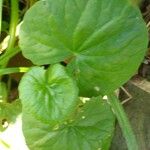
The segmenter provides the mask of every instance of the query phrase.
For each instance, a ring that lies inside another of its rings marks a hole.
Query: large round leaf
[[[100,93],[111,92],[120,86],[134,74],[138,66],[142,60],[147,46],[147,33],[146,28],[139,11],[137,7],[132,5],[128,0],[56,0],[44,0],[37,3],[26,13],[23,24],[20,31],[20,46],[23,52],[24,56],[31,60],[34,64],[47,64],[54,63],[65,60],[71,60],[71,64],[69,64],[68,69],[74,76],[76,79],[80,88],[80,94],[86,96],[97,95]]]
[[[110,145],[111,140],[114,129],[114,124],[115,118],[108,104],[103,100],[99,98],[93,98],[92,100],[87,102],[83,107],[80,106],[75,114],[74,118],[70,118],[67,122],[64,122],[64,124],[58,125],[52,128],[52,127],[39,121],[33,116],[27,112],[23,110],[23,130],[26,140],[28,146],[29,146],[30,150],[108,150]]]
[[[23,106],[23,110],[25,110],[30,113],[33,114],[39,119],[47,123],[51,123],[51,124],[59,122],[65,119],[70,114],[72,110],[76,105],[78,98],[78,90],[73,80],[69,77],[65,71],[64,67],[58,64],[51,66],[47,71],[43,69],[45,68],[39,67],[34,67],[25,74],[20,83],[19,89],[20,97],[22,101]]]

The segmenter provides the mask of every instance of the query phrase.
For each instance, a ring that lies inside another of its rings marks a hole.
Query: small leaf
[[[39,65],[48,64],[52,64],[58,62],[67,60],[71,58],[71,63],[68,64],[68,70],[74,77],[78,84],[80,91],[80,95],[87,97],[111,92],[118,88],[130,78],[136,71],[144,56],[147,49],[148,37],[146,26],[142,19],[139,9],[127,0],[56,0],[45,0],[37,2],[26,14],[20,31],[20,46],[25,57],[29,59],[34,63]]]
[[[43,67],[34,67],[27,72],[21,80],[19,88],[20,98],[22,101],[23,106],[23,110],[24,110],[33,114],[39,119],[45,122],[49,123],[53,123],[60,122],[66,118],[70,114],[72,110],[76,105],[78,98],[78,89],[75,83],[67,74],[64,67],[58,64],[57,64],[50,66],[47,71],[46,69],[45,71]]]
[[[15,100],[14,102],[10,103],[8,103],[0,102],[0,131],[6,130],[4,129],[6,128],[2,125],[6,122],[9,123],[7,124],[14,123],[17,117],[21,112],[22,108],[21,105],[20,100]]]
[[[62,124],[58,124],[58,125],[53,127],[53,128],[48,124],[46,124],[38,120],[32,115],[25,111],[23,113],[23,130],[26,140],[27,144],[31,150],[70,150],[108,150],[110,145],[111,140],[114,129],[114,124],[115,118],[107,102],[98,97],[99,98],[94,98],[86,103],[84,106],[80,106],[77,110],[74,117],[68,120]]]

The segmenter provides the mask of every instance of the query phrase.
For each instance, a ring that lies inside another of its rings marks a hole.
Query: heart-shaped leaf
[[[50,64],[66,60],[70,60],[71,62],[68,66],[69,72],[74,75],[80,89],[80,95],[86,96],[99,95],[99,93],[106,93],[114,91],[115,89],[119,87],[131,77],[135,72],[143,58],[147,47],[148,37],[146,28],[141,16],[140,12],[137,7],[132,5],[128,0],[55,0],[44,0],[37,3],[26,13],[23,24],[20,31],[20,46],[23,52],[24,56],[31,60],[34,64]]]
[[[102,100],[102,98],[98,97],[99,98],[94,98],[82,106],[79,107],[73,117],[68,120],[62,124],[58,124],[58,125],[53,127],[53,128],[49,125],[37,120],[34,116],[25,111],[23,113],[23,130],[26,140],[27,144],[31,150],[86,150],[108,150],[110,145],[111,140],[114,129],[114,124],[115,118],[109,106],[106,101]]]
[[[22,99],[23,110],[24,110],[33,114],[39,119],[40,119],[45,122],[53,124],[54,123],[60,122],[66,118],[70,114],[72,110],[76,105],[78,98],[78,89],[75,83],[67,74],[64,67],[58,64],[57,64],[50,66],[47,71],[42,67],[34,67],[25,74],[20,83],[19,89],[20,97],[21,101]]]

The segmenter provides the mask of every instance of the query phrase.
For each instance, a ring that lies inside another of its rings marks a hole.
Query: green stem
[[[14,48],[15,43],[16,39],[15,33],[16,35],[16,29],[18,22],[18,13],[19,9],[18,8],[18,0],[11,0],[11,14],[10,27],[9,31],[10,37],[7,50],[8,51],[13,48]]]
[[[4,68],[0,69],[0,75],[3,75],[15,73],[23,73],[28,71],[30,69],[27,67],[17,67],[13,68]]]
[[[109,103],[110,101],[111,106],[114,111],[117,118],[120,126],[122,130],[124,137],[125,137],[128,148],[128,150],[138,150],[138,145],[134,134],[128,119],[125,112],[124,111],[123,107],[117,98],[114,94],[110,94],[108,97]]]
[[[10,51],[6,51],[1,57],[0,55],[0,66],[4,66],[4,68],[7,64],[7,63],[9,60],[11,58],[15,55],[21,51],[19,47],[14,47],[16,48],[12,48]]]
[[[15,48],[16,34],[16,30],[18,22],[19,15],[18,14],[19,11],[18,0],[11,0],[11,17],[9,31],[9,36],[10,36],[7,49],[5,53],[6,54],[3,54],[0,58],[0,66],[1,68],[5,68],[6,67],[8,62],[10,58],[19,52],[20,50],[17,49],[19,48]],[[1,80],[1,76],[0,78]]]
[[[0,0],[0,36],[1,34],[2,22],[2,12],[3,4],[3,0]]]

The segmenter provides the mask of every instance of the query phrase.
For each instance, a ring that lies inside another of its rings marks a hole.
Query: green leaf
[[[70,59],[71,63],[67,66],[69,71],[77,81],[80,91],[80,95],[85,96],[99,95],[99,93],[107,93],[113,91],[127,81],[136,71],[144,56],[147,46],[148,41],[147,30],[141,16],[139,9],[126,0],[59,0],[55,1],[53,0],[38,1],[26,14],[20,31],[20,46],[25,57],[29,59],[34,63],[39,65],[50,64]]]
[[[22,100],[23,108],[24,109],[28,112],[35,115],[36,117],[44,122],[47,122],[52,124],[55,123],[60,122],[66,118],[71,113],[73,108],[77,106],[76,105],[78,100],[78,89],[75,83],[67,74],[64,67],[58,64],[57,64],[50,66],[47,71],[42,67],[34,67],[27,72],[22,79],[19,87],[20,99]]]
[[[17,117],[21,112],[22,108],[21,105],[20,100],[15,100],[14,102],[10,103],[6,103],[0,102],[0,131],[2,131],[6,129],[3,125],[6,121],[8,124],[11,123],[15,122],[15,121]]]
[[[27,144],[31,150],[50,150],[48,149],[55,150],[108,150],[110,145],[111,140],[114,129],[114,124],[115,118],[109,106],[106,101],[102,100],[102,98],[98,97],[86,102],[87,103],[82,106],[81,104],[78,108],[73,117],[72,119],[70,116],[70,119],[62,124],[58,124],[58,125],[52,128],[51,128],[49,124],[46,124],[38,120],[32,115],[25,111],[23,111],[23,130],[26,140]]]

